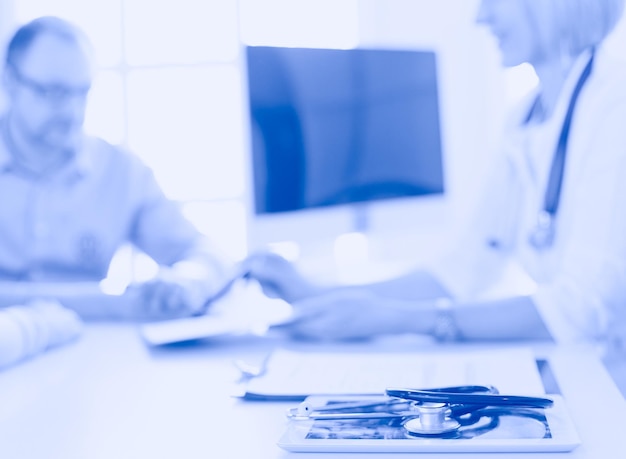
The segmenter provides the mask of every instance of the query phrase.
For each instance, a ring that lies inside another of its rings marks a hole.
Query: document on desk
[[[506,348],[490,350],[474,350],[384,353],[380,352],[366,353],[297,352],[283,349],[275,350],[267,360],[264,373],[248,382],[243,398],[253,400],[297,400],[309,395],[322,394],[382,394],[387,387],[418,388],[422,389],[461,385],[493,385],[503,394],[518,395],[536,395],[545,393],[534,355],[530,348]]]
[[[236,285],[213,305],[207,314],[196,317],[191,317],[140,324],[139,333],[146,343],[153,346],[157,346],[196,340],[230,337],[239,337],[245,335],[264,335],[272,325],[283,322],[291,316],[291,306],[282,300],[265,296],[258,284],[247,283]]]

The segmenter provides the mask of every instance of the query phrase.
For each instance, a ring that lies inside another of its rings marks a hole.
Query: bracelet
[[[431,334],[439,342],[451,342],[459,340],[461,336],[454,316],[452,310],[452,301],[448,298],[440,298],[435,301],[436,314],[435,321]]]

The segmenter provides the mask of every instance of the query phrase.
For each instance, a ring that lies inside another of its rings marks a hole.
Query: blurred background
[[[0,38],[4,44],[18,25],[40,15],[57,15],[73,21],[87,32],[95,46],[99,70],[90,98],[86,130],[136,153],[153,169],[166,194],[180,203],[189,219],[235,260],[267,245],[291,259],[299,260],[303,269],[319,277],[351,282],[370,281],[382,271],[390,277],[410,264],[425,263],[443,249],[460,229],[479,194],[482,180],[496,146],[505,111],[537,83],[532,70],[525,66],[501,69],[496,45],[486,30],[474,23],[479,0],[200,0],[3,0],[0,4]],[[444,192],[431,195],[267,214],[255,214],[252,150],[245,49],[246,45],[338,49],[366,48],[434,51],[436,58]],[[139,278],[150,275],[153,264],[127,247],[115,259],[111,275]],[[626,26],[623,20],[608,42],[612,52],[626,58]]]

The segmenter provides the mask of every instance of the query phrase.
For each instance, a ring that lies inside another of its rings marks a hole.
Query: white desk
[[[235,357],[255,362],[281,342],[254,338],[203,345],[151,350],[142,343],[132,325],[90,324],[80,341],[45,354],[0,373],[0,458],[99,459],[147,458],[252,458],[257,459],[295,457],[309,459],[331,457],[323,454],[290,454],[275,446],[286,424],[284,411],[294,403],[243,402],[229,396],[239,373],[231,363]],[[623,454],[625,402],[603,367],[592,353],[562,350],[549,350],[550,363],[577,427],[583,444],[566,457],[593,459],[619,457]],[[555,454],[497,454],[498,458],[554,458]],[[341,459],[352,459],[363,455],[342,454]],[[431,457],[441,459],[460,456],[438,454]],[[485,455],[463,454],[464,459],[479,458]],[[397,455],[371,455],[372,459],[382,457],[401,457]]]

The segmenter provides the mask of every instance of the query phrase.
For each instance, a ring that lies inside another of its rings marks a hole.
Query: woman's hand
[[[292,320],[277,327],[293,337],[300,339],[327,340],[331,341],[342,340],[356,340],[369,339],[382,334],[406,333],[412,331],[411,317],[406,310],[387,307],[388,300],[374,295],[364,289],[349,288],[311,297],[293,303],[294,313]]]

